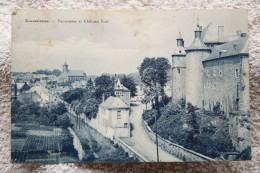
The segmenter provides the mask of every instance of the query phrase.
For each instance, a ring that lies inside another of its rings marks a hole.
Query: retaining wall
[[[158,135],[158,143],[161,148],[167,152],[175,156],[184,161],[217,161],[209,157],[205,156],[201,154],[185,148],[184,147],[177,144],[171,142],[165,139]],[[147,124],[144,120],[142,120],[144,128],[150,139],[154,142],[156,142],[156,135]]]
[[[114,136],[113,139],[114,143],[118,144],[120,146],[124,149],[125,153],[126,151],[130,157],[133,157],[137,159],[142,162],[148,162],[148,160],[141,155],[141,154],[136,151],[131,147],[124,142],[119,138]]]
[[[139,153],[132,148],[119,138],[115,136],[113,136],[112,139],[113,140],[115,144],[117,144],[122,147],[124,151],[128,153],[129,157],[133,157],[137,159],[142,162],[147,162],[149,161],[145,158]],[[81,120],[83,119],[85,123],[89,125],[90,126],[95,129],[105,137],[109,138],[105,135],[104,135],[98,126],[98,121],[97,119],[93,119],[89,120],[85,118],[84,114],[81,114],[80,116]],[[71,114],[75,116],[76,116],[76,113],[73,111],[71,111]]]

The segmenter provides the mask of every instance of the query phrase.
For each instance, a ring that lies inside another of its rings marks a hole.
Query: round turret
[[[182,37],[180,31],[177,40],[177,47],[174,52],[172,56],[172,75],[173,73],[172,80],[172,98],[174,102],[176,102],[182,98],[185,98],[185,70],[186,66],[185,64],[186,58],[186,53],[184,47],[184,41]]]
[[[203,70],[202,61],[208,57],[211,51],[211,49],[205,46],[206,45],[202,42],[201,37],[202,27],[197,24],[195,31],[195,38],[193,42],[191,44],[186,50],[186,80],[185,78],[186,84],[186,103],[190,102],[193,105],[198,107],[202,107],[203,85]]]

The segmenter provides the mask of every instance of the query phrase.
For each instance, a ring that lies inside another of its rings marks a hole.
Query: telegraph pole
[[[155,130],[156,138],[157,152],[157,162],[159,162],[159,152],[158,141],[157,126],[157,115],[159,118],[160,113],[159,102],[159,98],[157,95],[156,100],[156,104],[157,114],[155,116]]]

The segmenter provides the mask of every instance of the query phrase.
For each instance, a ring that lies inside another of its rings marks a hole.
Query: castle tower
[[[129,106],[130,106],[130,90],[126,88],[126,87],[122,85],[119,79],[115,82],[114,92],[116,97],[118,97]]]
[[[174,52],[172,56],[172,75],[173,73],[172,80],[172,98],[173,102],[176,102],[182,98],[184,98],[184,100],[186,96],[185,94],[186,90],[185,83],[185,78],[186,72],[185,74],[186,68],[186,53],[184,49],[184,41],[182,37],[180,31],[177,40],[177,47]]]
[[[203,90],[204,92],[203,85],[203,68],[202,61],[206,58],[208,57],[211,52],[211,49],[206,46],[205,45],[202,41],[201,38],[202,27],[197,23],[197,26],[195,31],[195,38],[193,42],[191,43],[190,47],[186,49],[186,80],[185,78],[186,84],[186,103],[190,102],[191,104],[200,108],[203,106]]]
[[[68,73],[69,71],[67,63],[65,62],[63,66],[63,72]]]

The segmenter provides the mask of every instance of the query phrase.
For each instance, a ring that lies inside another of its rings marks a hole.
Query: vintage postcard
[[[251,160],[250,127],[248,30],[247,11],[242,9],[230,10],[126,10],[122,11],[104,10],[28,10],[14,10],[12,19],[11,134],[11,162],[16,163],[120,162],[174,162],[199,161]]]

